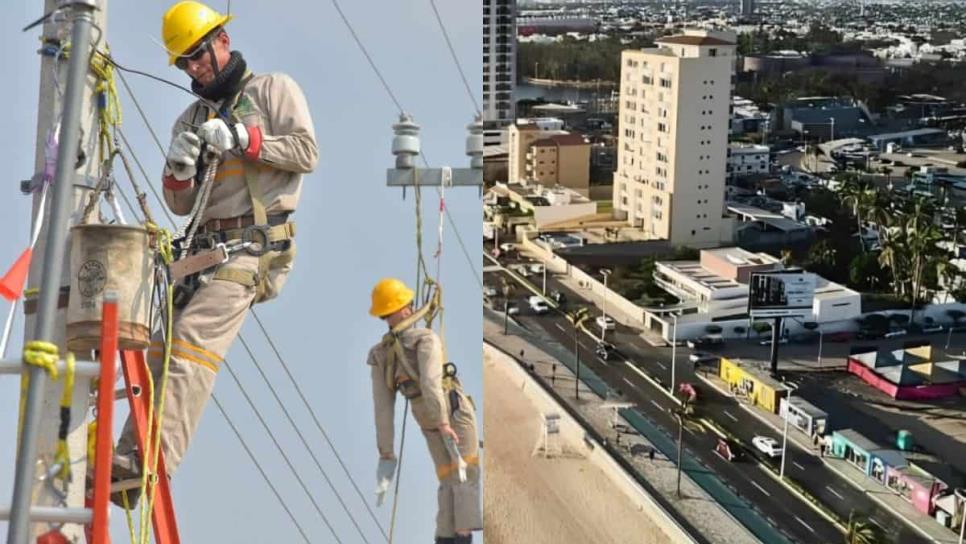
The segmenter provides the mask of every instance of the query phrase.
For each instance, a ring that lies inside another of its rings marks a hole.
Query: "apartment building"
[[[516,0],[483,0],[483,115],[484,129],[498,136],[498,129],[512,123],[515,116],[515,104],[513,96],[516,78]]]
[[[732,222],[724,216],[724,199],[735,48],[734,34],[704,30],[696,30],[657,40],[655,48],[622,52],[617,167],[614,178],[613,206],[617,214],[655,239],[665,239],[676,245],[695,247],[714,247],[731,239]]]

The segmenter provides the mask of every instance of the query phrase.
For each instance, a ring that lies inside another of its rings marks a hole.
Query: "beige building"
[[[576,134],[557,134],[534,142],[526,152],[525,157],[527,180],[547,186],[559,185],[576,190],[586,195],[589,190],[590,152],[590,144],[583,136]]]
[[[524,183],[527,179],[527,154],[531,145],[537,141],[555,135],[568,134],[555,125],[547,125],[531,122],[519,122],[509,126],[507,138],[508,164],[508,182],[513,183]]]
[[[560,185],[579,191],[586,196],[589,191],[590,157],[590,145],[583,136],[562,130],[562,120],[551,118],[538,118],[518,121],[508,127],[507,145],[508,157],[508,182],[521,184],[536,183],[547,186]]]
[[[724,192],[726,175],[732,79],[734,73],[735,51],[733,35],[700,30],[658,39],[656,48],[623,51],[622,55],[617,168],[615,174],[613,199],[614,211],[654,239],[668,239],[672,244],[694,247],[712,247],[731,240],[732,221],[724,216]]]

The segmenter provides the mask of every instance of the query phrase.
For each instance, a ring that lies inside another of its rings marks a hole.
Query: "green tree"
[[[866,517],[862,515],[855,515],[854,512],[850,514],[847,533],[845,539],[846,544],[881,544],[885,542],[885,536],[881,530],[876,526]]]

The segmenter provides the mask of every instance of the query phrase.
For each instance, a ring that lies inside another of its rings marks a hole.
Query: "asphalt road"
[[[840,542],[843,536],[833,525],[759,466],[758,461],[777,468],[779,461],[765,458],[750,446],[753,436],[764,435],[780,440],[780,435],[739,406],[736,400],[719,393],[694,376],[694,370],[687,357],[689,350],[678,348],[675,380],[694,383],[699,391],[698,415],[709,418],[746,445],[746,461],[727,462],[713,451],[718,437],[712,432],[684,431],[686,450],[715,472],[737,492],[751,502],[774,524],[791,537],[802,542]],[[640,375],[641,371],[660,383],[667,384],[671,381],[670,349],[649,346],[635,332],[618,324],[616,331],[607,333],[607,341],[617,346],[617,351],[606,362],[594,355],[594,340],[585,334],[580,340],[582,361],[615,389],[620,389],[646,415],[673,436],[677,434],[677,422],[668,410],[675,404]],[[796,447],[790,440],[785,470],[788,476],[844,519],[853,511],[867,515],[898,543],[929,542],[835,473],[824,466],[818,458]],[[519,288],[516,299],[522,313],[516,318],[530,328],[538,328],[565,346],[573,346],[572,326],[561,314],[554,312],[540,316],[533,315],[524,299],[531,293]],[[559,289],[571,301],[587,302],[552,277],[548,277],[548,289]],[[496,273],[488,272],[485,283],[499,285]],[[532,277],[538,289],[542,278]]]

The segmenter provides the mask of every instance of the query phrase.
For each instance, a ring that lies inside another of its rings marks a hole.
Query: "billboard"
[[[773,317],[791,317],[806,316],[812,313],[815,286],[816,281],[815,275],[801,270],[787,270],[752,274],[749,286],[749,313],[752,318]]]

